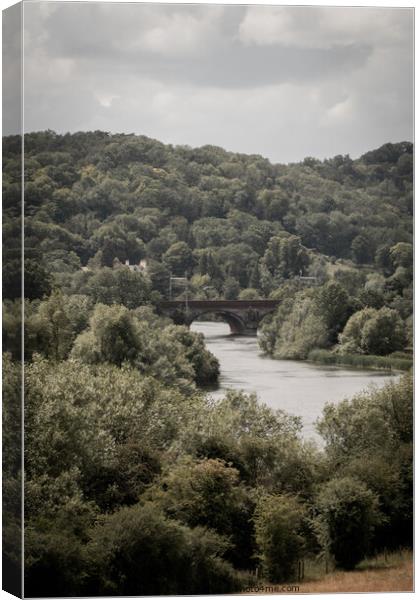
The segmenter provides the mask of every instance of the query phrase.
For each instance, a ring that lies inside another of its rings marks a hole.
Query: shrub
[[[386,307],[384,307],[378,310],[373,308],[366,308],[354,314],[348,321],[342,333],[339,337],[340,347],[340,351],[344,353],[357,353],[366,354],[385,355],[395,351],[403,349],[405,342],[405,335],[404,324],[397,311]]]
[[[241,300],[257,300],[261,299],[261,297],[256,289],[252,288],[247,288],[242,290],[239,294],[238,299]]]
[[[254,517],[258,551],[264,574],[272,582],[280,582],[290,580],[295,574],[297,561],[303,555],[304,539],[300,533],[304,516],[304,509],[294,497],[283,495],[278,496],[270,495],[261,498],[257,506]]]
[[[322,547],[333,556],[338,567],[351,570],[364,558],[369,551],[375,527],[380,521],[377,496],[358,480],[348,477],[333,479],[329,481],[318,496],[317,503],[318,516],[317,521],[319,540]]]
[[[83,595],[85,565],[83,553],[83,546],[79,537],[73,533],[66,531],[56,523],[47,523],[45,519],[37,531],[31,528],[25,528],[25,592],[30,597],[52,597],[75,596]]]
[[[94,529],[88,551],[92,561],[97,566],[90,571],[97,573],[98,582],[92,581],[91,586],[95,593],[138,596],[145,595],[199,594],[212,593],[226,593],[239,590],[241,586],[240,577],[222,557],[229,544],[224,538],[203,528],[189,529],[176,521],[166,518],[154,503],[147,503],[142,506],[138,505],[128,508],[124,508],[111,515],[104,517],[103,523]]]
[[[146,494],[155,501],[164,509],[166,514],[191,527],[202,526],[213,530],[221,535],[228,537],[233,544],[227,555],[234,565],[243,568],[251,567],[252,543],[253,533],[250,526],[250,521],[254,507],[248,498],[246,491],[239,479],[239,472],[219,459],[200,460],[196,462],[186,458],[170,469],[168,473],[162,478],[160,487],[154,486]]]
[[[405,340],[405,336],[404,323],[395,310],[383,307],[366,323],[363,329],[361,343],[362,347],[366,353],[385,355],[404,348]]]
[[[322,347],[328,344],[328,330],[323,318],[316,313],[316,307],[314,301],[303,293],[296,297],[292,311],[282,325],[280,329],[278,338],[275,348],[274,356],[277,358],[288,359],[306,359],[310,350],[316,347]]]
[[[375,539],[376,549],[395,548],[402,545],[411,547],[413,534],[412,526],[413,482],[412,464],[413,460],[412,438],[413,434],[413,381],[411,372],[400,377],[398,382],[392,382],[380,389],[360,394],[349,401],[343,401],[337,405],[329,404],[325,405],[323,418],[318,423],[318,430],[326,442],[326,452],[330,470],[340,477],[354,477],[363,482],[378,496],[382,513],[387,519],[375,530]]]

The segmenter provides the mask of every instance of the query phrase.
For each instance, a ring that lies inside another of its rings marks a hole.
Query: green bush
[[[380,521],[380,516],[377,497],[360,481],[349,477],[338,479],[332,479],[324,487],[317,498],[316,507],[318,514],[316,522],[318,530],[319,541],[324,550],[333,556],[338,567],[351,570],[364,558],[369,551],[371,542],[373,538],[374,528]]]
[[[327,345],[328,341],[328,329],[324,319],[317,314],[316,306],[314,301],[304,293],[296,295],[292,310],[286,319],[282,324],[278,334],[278,338],[274,348],[274,357],[282,359],[306,359],[310,350],[317,347],[323,347]]]
[[[242,586],[240,577],[223,557],[229,545],[225,539],[217,534],[202,528],[190,529],[176,521],[166,518],[155,503],[147,503],[142,506],[138,505],[128,508],[124,508],[113,514],[103,518],[103,522],[94,529],[88,548],[88,553],[94,565],[90,572],[97,574],[98,581],[93,580],[90,584],[95,594],[132,595],[137,596],[158,595],[227,593],[240,590]]]
[[[227,554],[234,566],[242,568],[252,567],[253,532],[250,522],[254,506],[240,480],[238,471],[219,459],[209,459],[197,461],[185,458],[176,465],[171,467],[162,479],[145,494],[163,508],[166,514],[191,527],[201,526],[209,528],[230,539],[232,545]]]
[[[378,310],[373,308],[366,308],[353,314],[347,322],[342,333],[339,337],[339,350],[345,353],[355,353],[381,355],[382,356],[403,349],[406,341],[404,323],[396,310],[391,309],[387,307],[383,307]]]
[[[391,382],[382,388],[361,394],[335,405],[327,404],[324,408],[322,419],[317,422],[317,429],[327,443],[325,449],[329,471],[337,477],[354,477],[366,484],[379,498],[381,511],[386,518],[376,530],[374,542],[376,550],[412,545],[413,476],[413,379],[411,373],[406,373],[396,382]]]
[[[271,582],[275,583],[290,580],[296,573],[297,560],[303,556],[304,544],[304,539],[301,534],[304,516],[304,508],[294,497],[285,495],[276,496],[270,495],[261,497],[257,505],[254,517],[258,553],[263,569],[263,573]]]
[[[79,536],[66,530],[56,522],[44,520],[36,530],[32,527],[25,529],[25,593],[30,597],[48,597],[81,596],[84,592],[84,575],[86,566],[82,541]]]

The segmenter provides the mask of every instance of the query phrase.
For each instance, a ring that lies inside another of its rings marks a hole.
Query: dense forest
[[[277,358],[344,360],[355,356],[390,360],[404,368],[412,362],[412,284],[413,146],[406,142],[385,145],[354,160],[342,155],[324,161],[308,158],[298,164],[274,165],[260,156],[231,153],[210,145],[199,148],[166,145],[146,137],[99,132],[59,135],[49,131],[25,135],[25,284],[25,541],[27,596],[187,594],[241,591],[257,572],[269,582],[294,580],[299,559],[326,557],[339,567],[352,570],[367,554],[412,544],[412,373],[387,387],[326,408],[317,428],[325,441],[324,450],[302,440],[300,418],[264,407],[255,397],[232,391],[219,401],[212,400],[204,389],[218,380],[219,364],[206,348],[203,337],[159,315],[158,300],[176,297],[243,299],[274,298],[282,300],[275,314],[265,318],[260,331],[261,349]],[[3,320],[4,418],[10,426],[5,463],[6,509],[18,486],[20,457],[9,448],[17,439],[20,381],[21,299],[20,231],[21,227],[19,136],[3,138]],[[11,501],[4,546],[11,568],[16,561],[12,539],[17,529]],[[170,286],[170,277],[184,277],[183,284]]]

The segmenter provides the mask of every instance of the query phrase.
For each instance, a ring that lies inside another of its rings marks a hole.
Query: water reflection
[[[248,393],[256,392],[260,400],[273,408],[282,409],[291,414],[302,417],[303,428],[302,432],[305,438],[320,439],[314,428],[315,421],[319,417],[326,402],[337,403],[373,386],[381,386],[398,376],[378,371],[369,371],[329,366],[319,366],[299,361],[278,361],[262,355],[255,337],[231,336],[229,328],[225,323],[211,322],[194,322],[190,328],[205,335],[207,348],[220,360],[221,372],[219,388],[211,393],[214,397],[222,397],[227,389],[240,389]]]

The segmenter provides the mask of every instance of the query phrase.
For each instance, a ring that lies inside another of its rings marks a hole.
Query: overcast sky
[[[35,2],[25,4],[25,131],[52,129],[60,132],[98,129],[107,131],[145,134],[165,142],[195,146],[212,143],[234,151],[263,154],[275,162],[290,162],[313,156],[321,158],[348,153],[353,157],[389,141],[412,140],[413,52],[413,13],[411,9],[189,5],[162,5]]]

